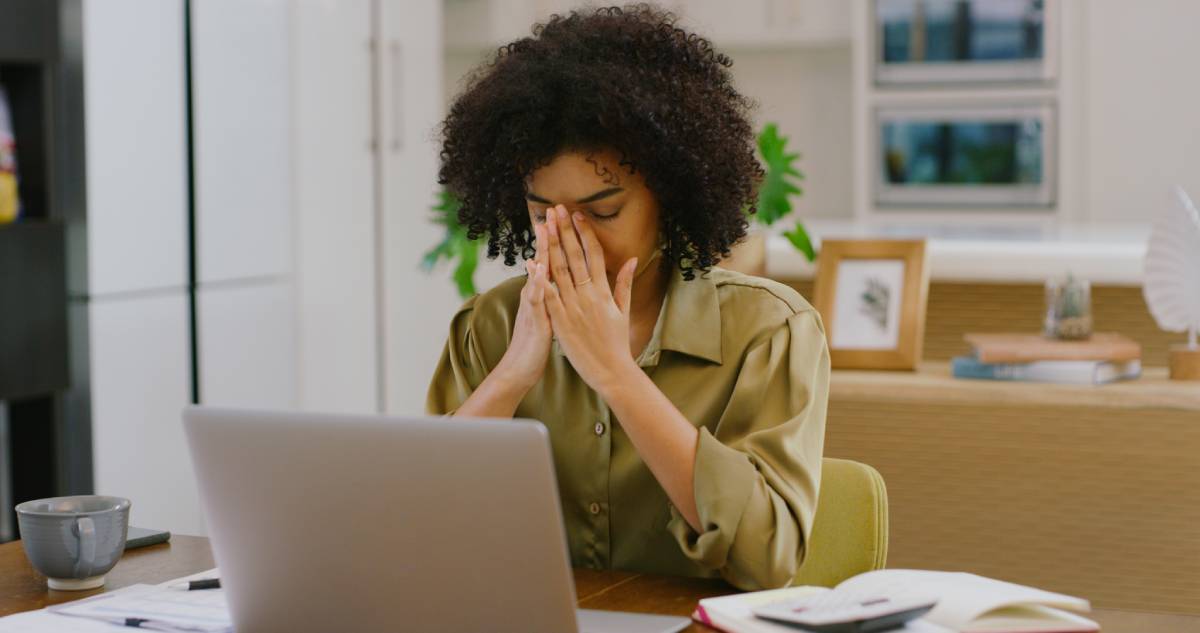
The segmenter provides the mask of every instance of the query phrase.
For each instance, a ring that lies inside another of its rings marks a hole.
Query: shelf
[[[65,230],[61,224],[49,222],[19,222],[0,229],[0,400],[10,400],[49,395],[68,387],[67,317],[65,261]]]
[[[926,237],[928,244],[930,281],[1013,283],[1043,283],[1048,277],[1070,272],[1097,285],[1140,286],[1143,274],[1143,265],[1150,226],[1128,224],[1059,226],[1051,229],[1029,228],[958,227],[911,225],[892,225],[882,222],[856,222],[815,220],[804,222],[816,247],[822,239],[882,239]],[[767,241],[766,272],[769,277],[783,279],[811,279],[816,266],[809,262],[782,236],[770,234]]]
[[[0,0],[0,15],[5,19],[0,19],[0,62],[25,61],[54,61],[58,60],[59,39],[58,24],[60,3],[55,1],[39,0]]]
[[[1165,368],[1146,368],[1141,379],[1096,386],[960,379],[953,378],[948,363],[923,363],[917,372],[834,370],[831,381],[830,396],[832,400],[869,400],[893,403],[968,404],[983,407],[994,405],[1029,405],[1112,408],[1117,409],[1167,409],[1200,413],[1200,383],[1168,380]]]

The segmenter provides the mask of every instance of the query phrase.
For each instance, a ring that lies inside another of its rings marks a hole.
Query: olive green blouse
[[[653,335],[636,362],[698,431],[693,489],[703,531],[694,530],[672,504],[603,400],[577,374],[555,341],[543,378],[519,404],[514,417],[541,420],[549,429],[572,564],[577,567],[608,568],[698,577],[721,577],[746,590],[787,586],[804,556],[816,509],[823,446],[830,364],[823,326],[817,312],[792,288],[773,281],[716,268],[687,282],[677,269],[671,278]],[[512,333],[525,276],[520,275],[466,301],[452,319],[449,337],[428,391],[427,410],[432,414],[452,413],[503,357]]]

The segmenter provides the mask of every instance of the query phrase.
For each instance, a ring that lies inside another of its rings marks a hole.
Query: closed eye
[[[605,215],[601,215],[594,212],[589,212],[592,217],[597,220],[602,221],[610,221],[616,218],[620,212],[620,208],[618,210],[609,214]]]

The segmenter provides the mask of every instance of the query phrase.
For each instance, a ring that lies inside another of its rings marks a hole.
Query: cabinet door
[[[89,275],[88,288],[72,290],[97,294],[183,286],[186,276],[186,229],[184,93],[184,24],[181,0],[110,0],[83,3],[84,67]]]
[[[193,118],[198,281],[202,283],[290,274],[291,209],[290,120],[289,3],[272,0],[205,0],[191,4]]]
[[[188,534],[205,533],[198,497],[182,427],[181,411],[189,402],[190,365],[188,345],[187,302],[184,291],[172,291],[133,298],[95,299],[89,303],[90,324],[92,431],[96,493],[127,497],[133,502],[131,520],[134,524]]]
[[[296,367],[294,314],[291,285],[286,282],[224,286],[205,286],[198,291],[199,390],[201,403],[208,405],[251,408],[291,409],[296,405]]]
[[[443,230],[430,221],[437,191],[438,141],[433,133],[444,114],[442,99],[442,3],[437,0],[402,1],[386,0],[382,4],[380,84],[383,142],[381,154],[384,178],[383,189],[384,263],[386,410],[408,414],[423,413],[425,391],[447,334],[449,320],[460,301],[447,271],[442,268],[430,276],[417,267],[421,256],[443,238]]]
[[[297,311],[300,407],[345,412],[370,412],[378,409],[377,350],[375,167],[371,146],[374,114],[371,77],[371,3],[367,0],[331,1],[301,0],[293,4],[294,117]]]

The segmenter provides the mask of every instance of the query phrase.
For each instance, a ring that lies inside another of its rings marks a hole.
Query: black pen
[[[175,589],[184,589],[189,591],[194,590],[217,589],[221,587],[219,578],[213,578],[209,579],[204,579],[188,581],[186,584],[179,584],[171,585],[168,587]]]

